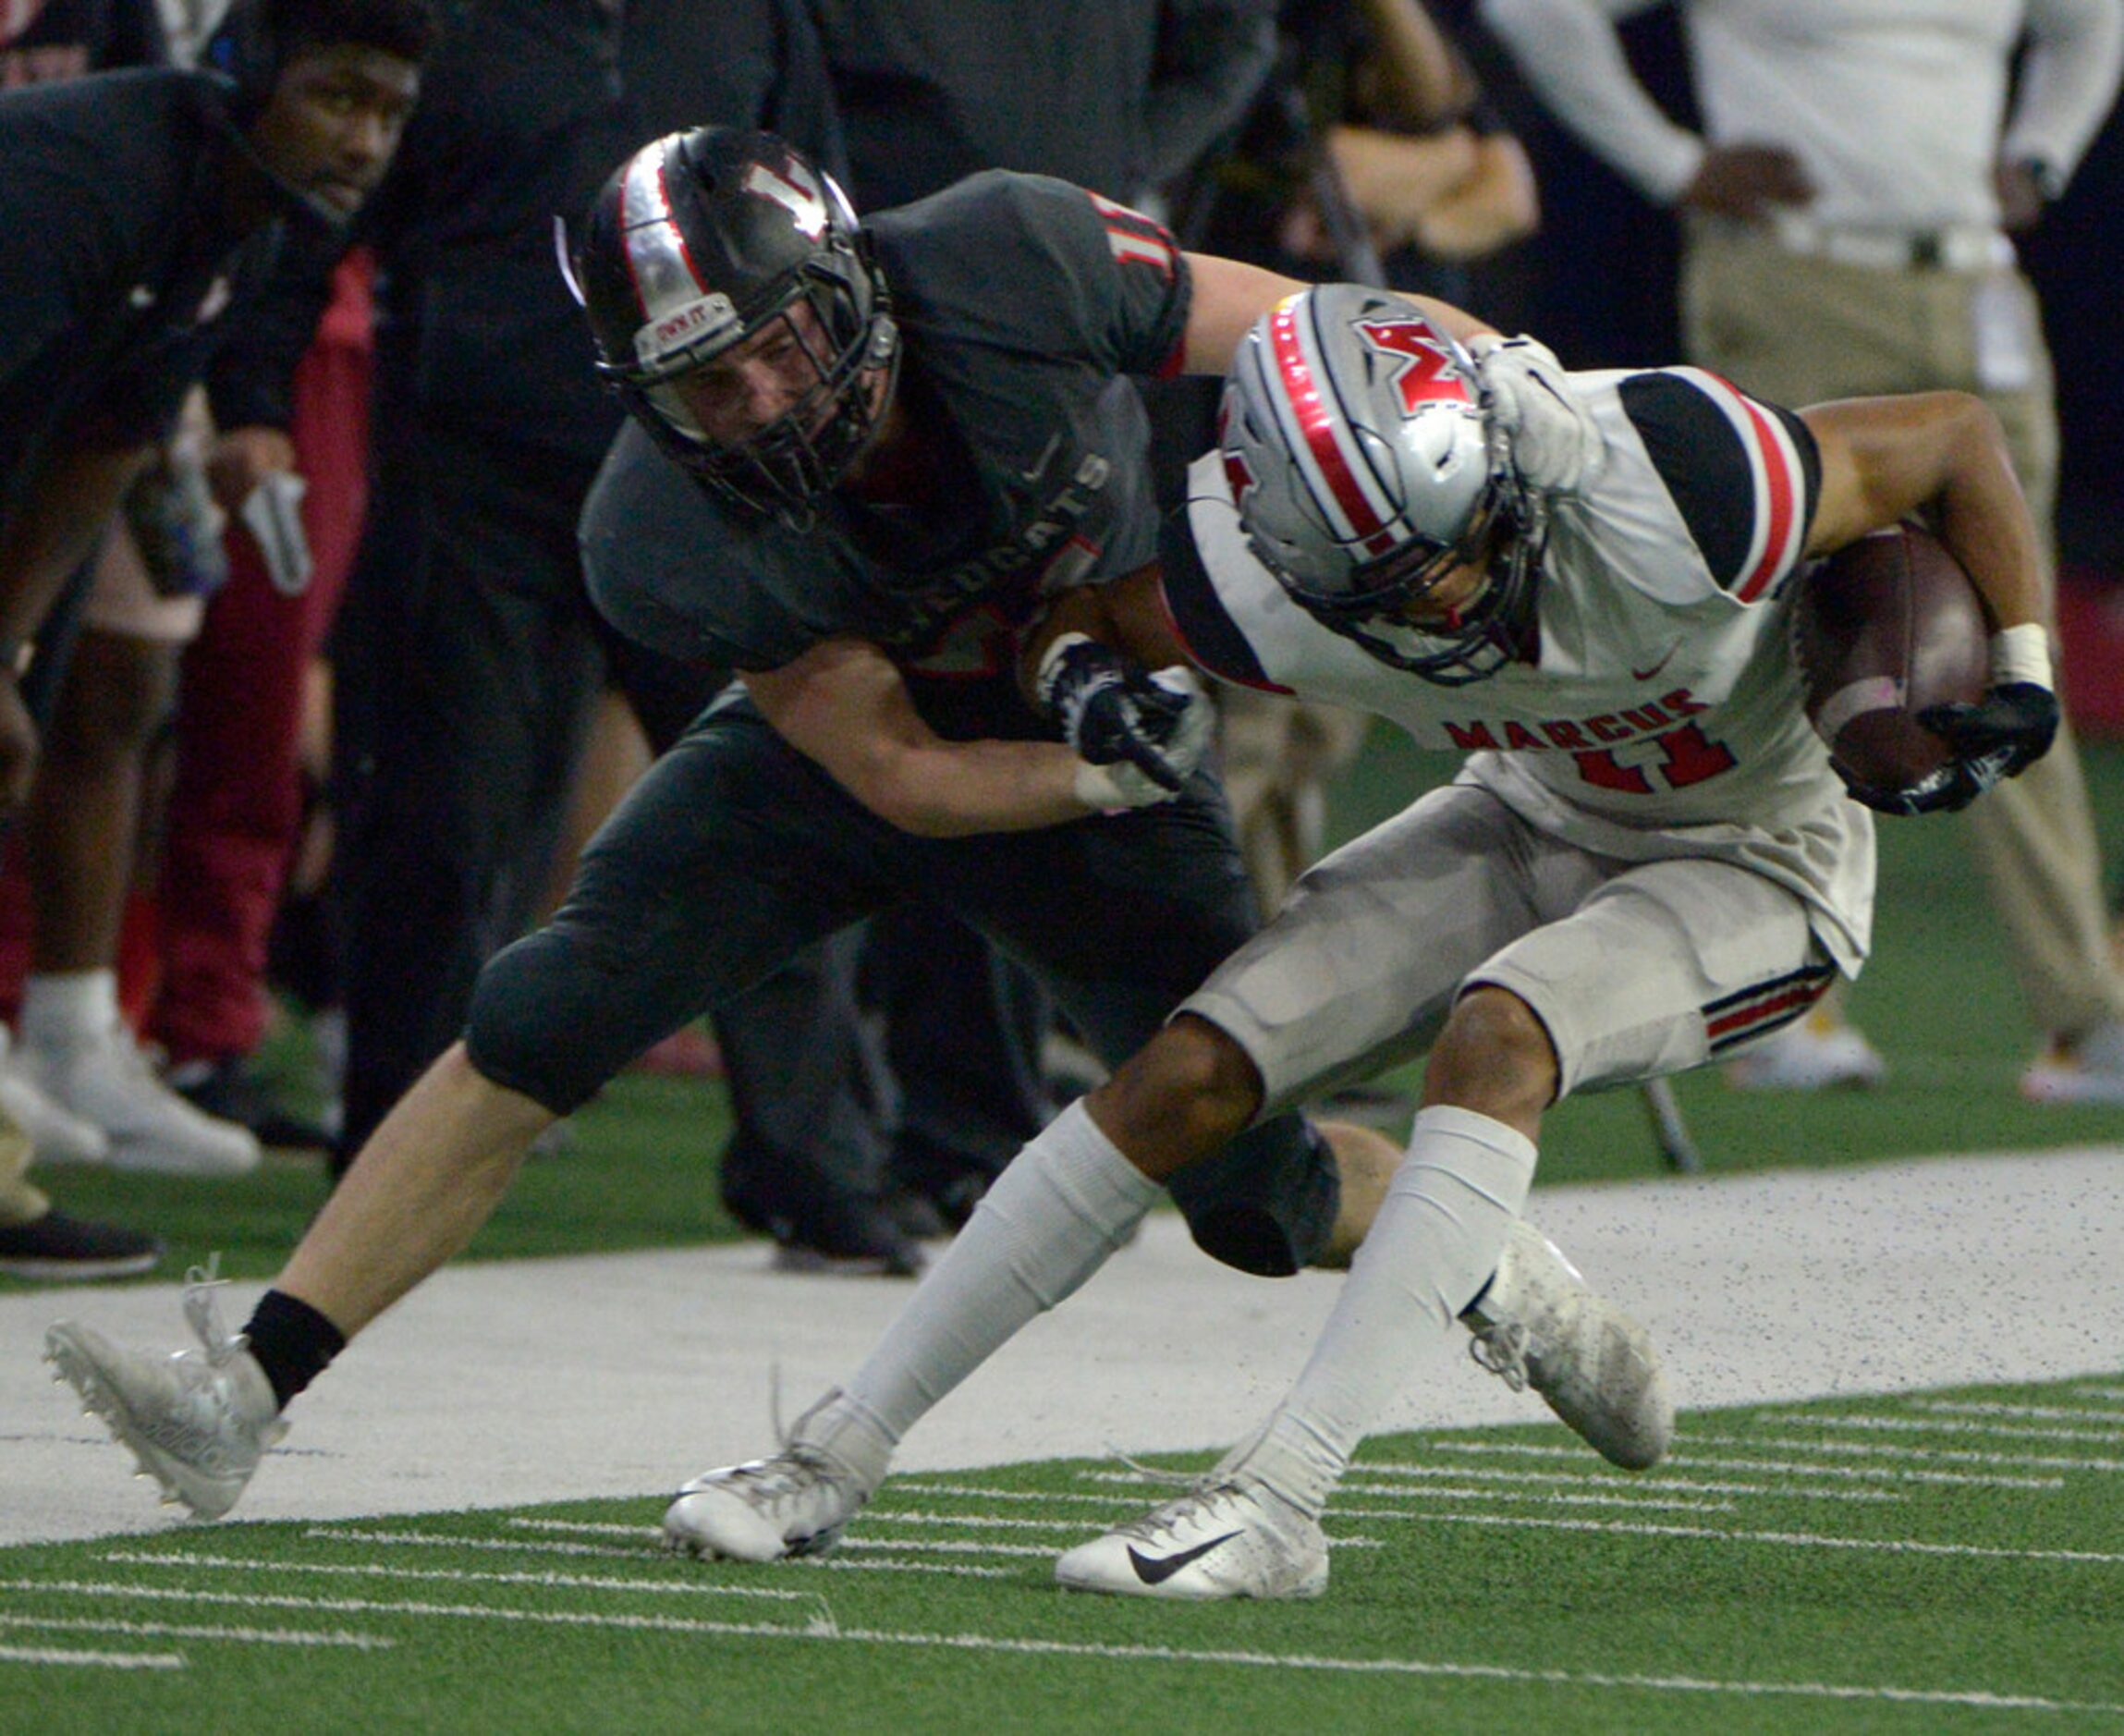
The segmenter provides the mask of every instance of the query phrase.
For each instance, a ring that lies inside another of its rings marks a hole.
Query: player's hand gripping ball
[[[2004,776],[2013,776],[2046,750],[2057,726],[2057,702],[2047,687],[2021,680],[1993,684],[1988,628],[1976,590],[1951,554],[1929,532],[1905,524],[1859,540],[1803,573],[1794,616],[1795,651],[1806,687],[1806,713],[1853,798],[1885,813],[1910,814],[1959,809]]]

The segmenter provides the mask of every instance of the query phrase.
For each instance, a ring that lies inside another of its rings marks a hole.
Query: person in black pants
[[[290,227],[343,224],[384,174],[416,96],[435,22],[426,0],[287,6],[259,0],[258,50],[233,79],[159,67],[89,75],[0,95],[0,814],[25,801],[67,664],[74,601],[122,498],[225,334],[246,317]],[[27,1146],[10,1132],[0,1143],[0,1265],[33,1277],[144,1270],[157,1255],[153,1239],[63,1218],[18,1177]]]
[[[661,128],[707,119],[775,125],[835,160],[839,136],[811,28],[796,0],[766,0],[704,12],[676,0],[606,5],[592,0],[463,4],[393,174],[361,228],[381,261],[369,519],[335,634],[336,862],[344,929],[348,1061],[336,1175],[413,1079],[459,1033],[481,964],[526,926],[596,691],[608,679],[629,696],[653,749],[666,748],[728,677],[718,663],[679,664],[629,645],[604,628],[584,590],[575,532],[580,507],[621,417],[591,372],[580,320],[553,265],[555,214],[580,210],[614,159]],[[849,1168],[880,1143],[859,1104],[858,1032],[836,1006],[831,959],[757,1009],[730,1009],[748,1035],[728,1050],[742,1132],[750,1107],[799,1093],[821,1147],[789,1153],[788,1162],[829,1163],[836,1140],[856,1147]],[[228,367],[227,417],[269,423],[285,413],[274,400],[315,319],[308,283],[292,287],[280,325]],[[833,1195],[779,1233],[911,1269],[920,1260],[880,1207]]]

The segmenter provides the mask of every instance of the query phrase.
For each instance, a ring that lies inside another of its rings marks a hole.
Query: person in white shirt
[[[2055,499],[2059,439],[2051,370],[2034,291],[2018,266],[2010,234],[2028,228],[2063,188],[2115,99],[2124,51],[2124,7],[2116,0],[1679,0],[1703,133],[1677,125],[1632,76],[1615,26],[1662,0],[1483,0],[1482,14],[1559,120],[1655,203],[1678,207],[1683,218],[1682,329],[1689,359],[1779,403],[1805,404],[1845,396],[1957,387],[1983,397],[2003,422],[2021,483],[2047,545]],[[2124,1102],[2124,980],[2113,962],[2098,851],[2076,750],[2068,731],[2040,766],[1971,809],[1969,834],[2006,934],[2029,1013],[2046,1047],[2021,1077],[2022,1093],[2038,1100]],[[1878,1079],[1884,1064],[1862,1035],[1824,1012],[1729,1071],[1736,1084],[1807,1086]]]

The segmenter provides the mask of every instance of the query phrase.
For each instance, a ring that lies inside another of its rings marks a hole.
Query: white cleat
[[[165,1504],[181,1503],[200,1519],[217,1519],[235,1506],[265,1450],[286,1434],[270,1384],[241,1337],[223,1330],[211,1297],[216,1279],[196,1267],[189,1276],[184,1302],[187,1316],[204,1348],[159,1356],[114,1344],[92,1328],[68,1320],[54,1324],[46,1333],[46,1358],[79,1393],[86,1412],[103,1417],[116,1439],[131,1450],[141,1472],[162,1485]]]
[[[1593,1290],[1576,1268],[1533,1225],[1515,1219],[1489,1288],[1462,1318],[1476,1335],[1470,1350],[1475,1361],[1517,1391],[1532,1388],[1562,1421],[1612,1463],[1629,1470],[1647,1470],[1663,1461],[1671,1446],[1675,1414],[1656,1351],[1644,1326]]]
[[[2020,1092],[2032,1102],[2124,1105],[2124,1024],[2112,1021],[2102,1023],[2077,1040],[2054,1039],[2020,1076]]]
[[[66,1109],[41,1089],[20,1057],[12,1052],[5,1025],[0,1025],[0,1115],[30,1140],[36,1160],[46,1163],[90,1165],[105,1163],[110,1155],[110,1142],[102,1129]]]
[[[867,1502],[869,1492],[855,1472],[831,1454],[814,1447],[793,1444],[770,1458],[711,1471],[684,1484],[662,1521],[667,1547],[698,1557],[762,1562],[826,1552],[837,1543],[846,1526]]]
[[[1862,1033],[1832,1012],[1818,1009],[1727,1062],[1722,1070],[1728,1085],[1739,1090],[1811,1092],[1833,1089],[1872,1087],[1886,1077],[1887,1062]]]
[[[30,1076],[44,1095],[74,1117],[92,1124],[107,1141],[111,1168],[201,1177],[236,1177],[256,1169],[262,1154],[259,1140],[248,1128],[203,1113],[163,1081],[121,1021],[98,1036],[59,1043],[25,1043],[19,1052]]]
[[[1065,1553],[1056,1562],[1056,1579],[1065,1588],[1125,1595],[1197,1600],[1313,1598],[1325,1592],[1329,1572],[1327,1541],[1318,1522],[1300,1512],[1250,1475],[1212,1473],[1213,1478],[1134,1521]]]

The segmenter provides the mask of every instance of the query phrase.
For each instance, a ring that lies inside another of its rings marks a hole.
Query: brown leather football
[[[1909,789],[1950,759],[1947,743],[1917,722],[1917,715],[1934,704],[1980,702],[1989,681],[1989,630],[1977,593],[1959,562],[1930,532],[1908,523],[1862,538],[1820,562],[1801,576],[1794,617],[1795,651],[1806,690],[1806,713],[1845,781],[1888,792]]]

